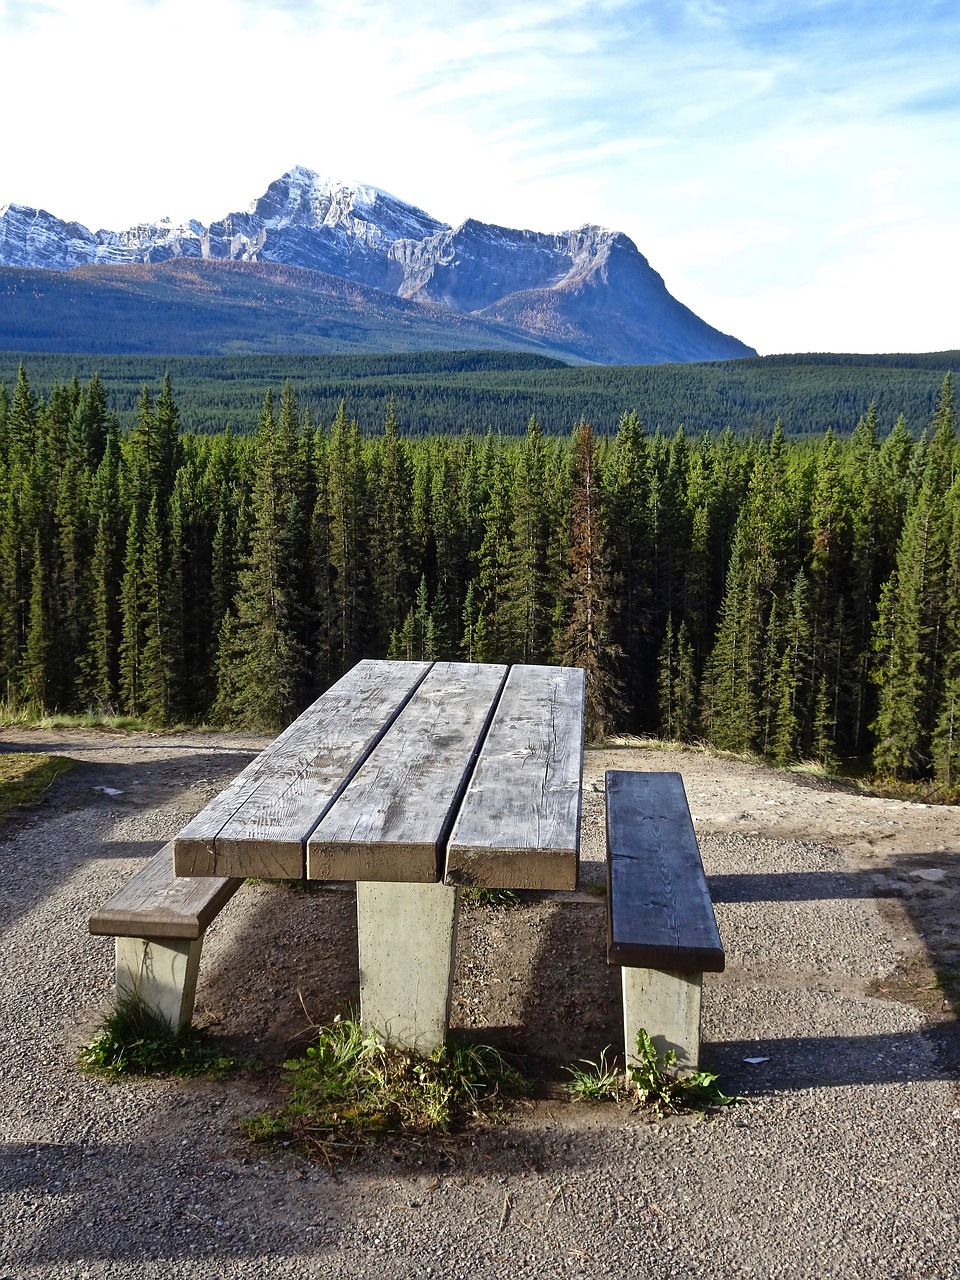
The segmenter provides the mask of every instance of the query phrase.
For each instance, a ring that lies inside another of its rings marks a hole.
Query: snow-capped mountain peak
[[[534,334],[556,336],[589,359],[705,359],[752,354],[750,348],[711,329],[669,295],[662,280],[624,234],[591,225],[553,234],[492,225],[470,218],[454,228],[375,185],[325,177],[298,164],[277,178],[249,207],[208,225],[192,220],[177,225],[167,217],[119,232],[102,230],[93,233],[79,223],[65,222],[45,211],[14,204],[0,206],[0,266],[63,270],[84,264],[157,263],[176,258],[268,262],[319,271],[413,301],[435,304],[458,313],[479,313],[486,319]],[[655,342],[650,335],[659,325],[683,331],[684,337]]]

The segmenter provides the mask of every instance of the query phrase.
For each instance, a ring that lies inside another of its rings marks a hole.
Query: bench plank
[[[584,671],[573,668],[521,665],[512,667],[450,838],[446,863],[446,883],[500,888],[575,889],[578,869],[583,747]]]
[[[507,673],[506,666],[436,662],[395,721],[388,740],[377,746],[315,829],[307,842],[307,877],[334,880],[430,882],[442,877],[441,859],[447,836]]]
[[[725,959],[680,773],[606,772],[606,801],[608,856],[608,962],[615,964],[680,972],[722,971]]]
[[[169,842],[89,919],[89,932],[94,935],[156,939],[167,938],[194,940],[201,938],[207,926],[242,883],[242,879],[221,877],[184,879],[175,875],[173,863],[173,844]]]
[[[362,660],[303,713],[212,802],[193,819],[175,839],[175,866],[179,876],[237,875],[300,879],[305,873],[305,844],[307,837],[390,726],[431,667],[431,662],[379,662]]]

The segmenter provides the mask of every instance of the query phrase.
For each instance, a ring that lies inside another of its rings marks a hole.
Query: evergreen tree
[[[369,484],[372,527],[370,560],[373,615],[376,620],[375,648],[382,653],[393,632],[400,624],[415,581],[412,556],[413,532],[413,470],[405,443],[400,435],[393,397],[389,404],[382,438],[376,442],[371,458]]]
[[[23,703],[39,712],[47,709],[48,675],[51,645],[51,633],[47,608],[48,592],[44,571],[44,560],[39,531],[34,536],[28,622],[28,626],[20,672],[20,690]]]
[[[908,511],[898,549],[896,566],[882,593],[875,642],[879,657],[876,675],[881,689],[874,729],[877,737],[873,763],[878,772],[900,776],[922,773],[930,766],[933,736],[947,678],[949,626],[947,612],[949,518],[945,497],[952,484],[956,434],[954,429],[951,381],[947,376],[933,421],[934,435],[924,453],[924,469],[920,487]]]
[[[140,603],[142,611],[142,647],[139,664],[138,703],[140,712],[154,722],[164,724],[172,722],[180,710],[181,636],[177,625],[178,619],[175,609],[170,567],[165,560],[158,501],[155,496],[150,504],[145,527],[140,565]]]
[[[551,602],[548,581],[548,522],[549,498],[544,440],[537,421],[534,416],[529,422],[526,436],[517,453],[512,492],[510,540],[506,576],[500,613],[505,644],[503,658],[526,663],[544,662],[549,649],[551,630]]]
[[[474,616],[468,623],[473,660],[483,662],[500,662],[508,660],[513,651],[513,635],[507,610],[512,559],[512,529],[513,521],[511,476],[505,454],[501,454],[496,461],[492,475],[489,497],[483,509],[484,536],[476,555],[477,568],[472,601]]]
[[[119,683],[122,706],[130,715],[139,716],[143,709],[142,665],[144,647],[146,642],[143,567],[143,522],[139,504],[135,503],[131,509],[127,527],[120,598],[121,631],[119,651]]]
[[[221,632],[218,660],[218,693],[215,718],[253,729],[275,729],[291,721],[300,706],[307,677],[307,656],[300,639],[303,625],[303,602],[299,597],[300,551],[294,535],[298,525],[298,511],[290,455],[294,445],[288,428],[279,427],[274,418],[272,397],[268,392],[261,415],[254,451],[254,478],[251,505],[252,522],[249,560],[240,573],[235,614],[229,615]]]
[[[123,545],[122,520],[120,509],[119,448],[115,431],[111,431],[90,489],[90,522],[94,530],[93,548],[89,576],[89,628],[84,652],[79,661],[78,702],[106,711],[115,709],[119,679],[120,615],[117,586],[122,576],[121,549]]]
[[[347,423],[342,403],[331,429],[327,458],[327,508],[329,515],[329,544],[330,594],[335,623],[332,651],[337,675],[349,669],[365,651],[367,639],[369,553],[365,473],[360,433],[356,422]]]
[[[612,586],[601,518],[601,490],[595,461],[593,433],[587,422],[581,422],[575,433],[571,461],[572,496],[569,574],[565,588],[567,622],[561,640],[563,664],[583,668],[585,673],[585,734],[588,740],[597,741],[609,732],[619,713],[619,685],[614,664],[620,655],[613,636],[611,603]]]

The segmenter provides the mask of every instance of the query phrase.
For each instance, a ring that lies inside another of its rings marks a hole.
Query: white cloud
[[[861,5],[703,0],[669,6],[646,0],[555,0],[553,4],[490,0],[481,11],[466,0],[440,6],[420,0],[355,0],[348,6],[315,0],[53,0],[6,5],[0,107],[6,122],[1,199],[39,204],[64,217],[117,228],[161,214],[210,220],[245,205],[294,162],[379,185],[453,223],[467,216],[550,231],[596,221],[628,232],[677,296],[718,326],[764,348],[867,349],[876,342],[914,349],[958,344],[953,315],[924,300],[933,243],[944,253],[946,231],[960,223],[960,182],[952,164],[960,105],[954,49],[960,21],[931,0],[917,0],[909,11],[876,5],[864,25]],[[886,318],[895,295],[906,299],[898,319]],[[843,294],[866,289],[872,304]],[[889,297],[872,283],[890,280]]]
[[[714,311],[710,320],[757,346],[761,353],[809,351],[899,352],[955,349],[960,343],[955,299],[960,295],[960,260],[956,255],[960,224],[927,219],[884,229],[863,243],[858,250],[815,269],[810,279],[796,287],[769,286],[748,297],[701,298],[701,305]]]

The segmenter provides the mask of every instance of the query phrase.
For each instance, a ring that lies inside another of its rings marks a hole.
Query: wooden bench
[[[89,919],[89,931],[95,935],[116,937],[116,991],[118,998],[134,994],[163,1016],[179,1032],[188,1027],[192,1017],[203,937],[207,927],[243,882],[241,877],[177,878],[174,869],[172,841],[166,845]]]
[[[608,963],[622,966],[624,1033],[627,1058],[635,1054],[638,1029],[647,1030],[659,1052],[675,1051],[678,1069],[695,1070],[699,1056],[702,973],[724,970],[725,958],[680,773],[606,772]]]

